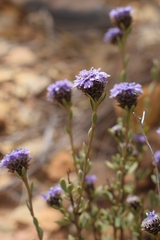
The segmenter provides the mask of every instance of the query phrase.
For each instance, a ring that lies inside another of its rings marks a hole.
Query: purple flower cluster
[[[133,11],[133,9],[129,6],[125,7],[117,7],[117,8],[112,10],[109,15],[110,15],[110,17],[114,25],[118,27],[123,30],[128,28],[131,25],[132,21],[132,15],[131,15]]]
[[[135,107],[137,103],[137,99],[140,94],[142,94],[142,86],[139,84],[134,83],[122,82],[122,83],[113,85],[115,86],[110,91],[110,98],[115,98],[118,102],[120,107],[125,108],[127,105],[128,109],[132,109],[130,108],[134,105]]]
[[[59,201],[61,198],[61,194],[63,191],[60,186],[61,185],[57,185],[53,187],[49,189],[50,190],[46,193],[48,194],[42,194],[42,196],[50,206],[58,206],[60,205]]]
[[[156,236],[160,230],[160,220],[158,215],[154,213],[156,212],[153,210],[152,212],[146,213],[147,216],[148,217],[143,220],[141,225],[142,229],[143,230],[144,230]]]
[[[80,89],[85,95],[89,95],[90,96],[96,101],[100,98],[104,90],[105,86],[105,85],[107,82],[107,77],[111,76],[104,72],[100,72],[101,69],[95,69],[92,67],[88,72],[85,68],[85,70],[80,71],[79,75],[76,76],[76,80],[74,82],[74,86],[72,87],[77,87],[77,89]]]
[[[108,42],[109,41],[113,44],[117,44],[119,39],[120,41],[123,37],[124,33],[123,31],[129,28],[132,22],[132,18],[131,14],[133,11],[131,7],[129,6],[126,7],[119,7],[115,9],[112,10],[109,15],[110,15],[111,20],[116,27],[114,28],[110,28],[104,36],[104,42]]]
[[[105,34],[103,39],[105,43],[106,42],[111,42],[112,44],[116,44],[118,43],[118,39],[122,39],[123,35],[123,31],[121,29],[117,28],[110,28]]]
[[[10,172],[14,173],[16,171],[22,178],[22,169],[24,166],[25,170],[27,170],[29,165],[29,161],[31,160],[31,156],[29,155],[30,151],[31,150],[25,149],[17,149],[9,153],[1,160],[0,164],[0,168],[5,167],[9,170],[7,171]]]
[[[54,98],[57,102],[58,102],[62,104],[63,104],[63,101],[61,100],[65,99],[66,102],[70,102],[71,98],[71,90],[73,86],[72,82],[68,81],[70,80],[65,79],[65,80],[58,81],[48,86],[47,91],[48,89],[47,98],[49,101],[53,101]]]

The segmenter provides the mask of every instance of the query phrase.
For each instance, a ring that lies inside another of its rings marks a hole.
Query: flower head
[[[86,183],[88,184],[92,184],[97,180],[97,176],[95,175],[86,175],[85,180]]]
[[[154,156],[157,163],[160,163],[160,150],[159,150],[155,152]]]
[[[110,91],[110,98],[115,98],[118,102],[120,107],[125,108],[126,105],[129,108],[127,109],[132,109],[130,108],[134,105],[135,107],[137,103],[137,99],[140,94],[142,94],[142,86],[139,84],[133,83],[123,82],[119,84],[115,84],[114,86]]]
[[[137,207],[139,207],[140,203],[140,198],[138,196],[134,195],[128,195],[127,199],[126,200],[126,201],[130,208],[131,207],[133,207],[136,211]]]
[[[135,144],[140,145],[146,144],[145,143],[145,139],[143,135],[141,134],[134,134],[133,136],[133,140]]]
[[[94,100],[98,100],[101,96],[104,90],[105,86],[105,85],[107,82],[107,77],[111,76],[104,72],[100,72],[100,67],[99,69],[95,69],[92,67],[89,71],[85,70],[80,71],[79,75],[76,76],[76,81],[75,79],[73,87],[77,87],[77,89],[81,89],[80,90],[85,93],[83,94],[90,95]]]
[[[160,135],[160,127],[159,127],[156,132]]]
[[[72,82],[68,81],[70,80],[65,79],[65,80],[58,81],[48,86],[47,91],[48,89],[47,98],[49,101],[53,101],[54,98],[57,102],[58,102],[62,104],[63,104],[63,101],[61,100],[65,99],[66,102],[70,102],[71,98],[71,90],[73,86]]]
[[[58,206],[60,205],[59,201],[61,198],[61,194],[63,191],[60,186],[61,185],[57,185],[53,187],[49,189],[49,190],[47,194],[42,194],[42,196],[50,206]]]
[[[109,129],[109,131],[113,136],[117,138],[117,139],[122,141],[124,139],[125,135],[125,128],[120,125],[121,124],[116,124],[116,125]]]
[[[132,21],[132,15],[131,15],[133,11],[133,9],[129,6],[125,7],[117,7],[117,8],[112,10],[109,15],[110,15],[110,17],[114,25],[122,29],[126,29],[131,25]]]
[[[156,236],[160,230],[160,220],[158,215],[154,213],[156,212],[153,210],[152,212],[146,213],[147,216],[148,217],[143,220],[141,225],[142,229],[143,230],[144,230]]]
[[[11,173],[17,172],[22,178],[22,168],[24,167],[26,171],[27,171],[29,164],[30,159],[31,161],[31,156],[29,155],[30,151],[29,149],[17,149],[9,153],[1,160],[0,164],[0,168],[4,167],[8,168],[8,172],[13,172]]]
[[[121,39],[123,36],[123,31],[121,29],[117,28],[111,28],[105,33],[104,38],[104,42],[108,42],[109,40],[112,44],[116,44],[118,43],[118,39]]]

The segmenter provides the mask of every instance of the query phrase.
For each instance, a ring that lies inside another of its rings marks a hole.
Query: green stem
[[[83,170],[83,174],[81,186],[82,190],[78,200],[77,208],[77,212],[78,212],[80,204],[83,191],[84,187],[85,179],[86,174],[87,162],[89,158],[91,148],[94,135],[95,129],[95,125],[92,120],[92,125],[91,130],[89,142],[87,150],[85,157],[84,165]],[[96,114],[97,108],[98,107],[95,102],[95,106],[94,109],[92,113],[92,117],[95,112]]]
[[[128,137],[129,125],[130,117],[130,113],[128,109],[126,112],[125,110],[126,116],[126,126],[125,141],[125,147],[122,158],[125,161],[127,161],[127,152],[129,140]],[[122,174],[121,183],[122,195],[119,199],[119,203],[122,204],[123,204],[124,198],[124,183],[125,173],[125,169],[123,164],[122,162],[121,170]],[[124,235],[123,227],[121,225],[120,234],[120,240],[123,240],[124,238],[123,234]]]
[[[76,159],[75,148],[73,143],[73,139],[72,124],[72,119],[70,117],[71,108],[69,107],[67,110],[68,116],[68,120],[69,134],[68,132],[70,140],[70,141],[72,152],[72,154],[74,162],[75,169],[78,174],[78,170],[76,164]]]
[[[30,190],[30,188],[27,177],[26,175],[24,178],[22,178],[23,181],[27,190],[28,196],[28,200],[30,208],[30,213],[33,219],[35,218],[33,207],[32,200],[32,194]],[[37,228],[39,227],[35,225],[36,230],[38,235],[39,240],[43,240],[42,239],[39,228]]]

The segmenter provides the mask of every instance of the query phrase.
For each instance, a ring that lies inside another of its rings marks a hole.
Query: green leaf
[[[152,173],[151,178],[154,184],[155,183],[156,184],[157,183],[157,179],[156,175],[153,175]]]
[[[38,225],[38,221],[36,217],[33,217],[33,222],[37,229],[39,226]]]
[[[60,181],[60,185],[62,189],[66,192],[67,189],[65,179],[63,177]]]
[[[77,188],[77,192],[79,193],[80,196],[82,193],[82,189],[79,185]]]
[[[67,190],[68,194],[71,194],[74,186],[73,185],[71,182],[67,187]]]
[[[34,183],[32,182],[30,186],[30,191],[31,195],[32,195],[34,188]]]
[[[65,209],[63,208],[59,208],[59,210],[64,216],[65,214]]]
[[[64,221],[66,220],[62,221],[56,221],[56,223],[60,226],[66,226],[70,224],[70,221]]]
[[[86,152],[86,148],[87,150],[85,142],[83,142],[83,150],[85,154]]]
[[[73,235],[68,235],[68,240],[75,240],[77,239],[72,236]]]
[[[106,161],[106,165],[111,169],[115,170],[116,169],[114,165],[112,165],[114,164],[109,161]]]
[[[118,170],[117,173],[117,177],[118,181],[121,181],[122,175],[122,171]]]
[[[28,200],[26,200],[26,203],[27,207],[29,210],[30,212],[30,204]]]
[[[115,219],[115,226],[116,228],[120,228],[121,226],[121,218],[117,217]]]
[[[14,171],[15,176],[22,180],[22,177],[16,172],[18,171]]]
[[[43,230],[39,225],[39,229],[41,240],[43,239]]]
[[[92,128],[92,127],[91,127],[88,132],[88,136],[90,139],[90,135]]]
[[[25,177],[26,175],[26,171],[25,167],[22,167],[22,176]]]
[[[92,116],[92,121],[95,126],[98,120],[98,116],[96,112],[94,112]]]
[[[94,103],[92,99],[90,97],[90,103],[92,111],[94,111]]]
[[[104,197],[105,197],[109,200],[111,201],[113,198],[113,194],[112,193],[108,191],[104,191],[103,193]]]
[[[139,162],[134,162],[129,168],[126,174],[132,174],[134,171],[135,173],[135,171],[137,168],[139,164],[137,163]]]
[[[66,126],[65,129],[66,133],[70,135],[70,130],[68,126]]]
[[[104,101],[106,97],[107,93],[103,94],[105,95],[101,95],[101,96],[98,100],[98,105]]]
[[[81,181],[83,177],[83,173],[82,170],[79,170],[78,173],[79,178]]]

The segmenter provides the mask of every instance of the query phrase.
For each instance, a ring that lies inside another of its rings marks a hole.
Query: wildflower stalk
[[[94,107],[92,111],[92,123],[90,135],[88,147],[87,146],[87,151],[85,157],[84,165],[83,170],[83,175],[81,184],[81,188],[82,190],[78,200],[77,208],[77,212],[78,212],[80,205],[82,195],[84,187],[85,179],[86,174],[87,164],[89,157],[91,148],[94,135],[95,128],[97,120],[96,118],[96,121],[93,120],[94,116],[96,116],[97,119],[97,112],[96,114],[97,111],[98,103],[96,103],[95,102]]]
[[[133,113],[139,122],[141,127],[142,133],[145,139],[147,145],[151,153],[153,161],[154,161],[155,169],[156,169],[157,181],[157,186],[159,197],[160,199],[160,188],[159,173],[157,163],[155,159],[155,157],[151,146],[148,141],[148,140],[144,131],[143,124],[145,113],[144,111],[143,114],[142,119],[139,117],[137,115],[134,111]]]
[[[27,176],[26,175],[22,177],[22,181],[23,181],[27,190],[28,196],[28,202],[26,199],[26,203],[31,215],[33,219],[33,222],[35,226],[38,236],[38,239],[41,240],[43,239],[43,231],[39,225],[37,218],[35,216],[33,208],[32,199],[32,195],[33,187],[30,187],[29,185]],[[32,184],[31,186],[33,186]]]
[[[68,116],[68,129],[66,126],[66,129],[70,139],[71,148],[72,150],[72,154],[74,162],[75,169],[78,174],[78,170],[76,164],[76,159],[75,148],[73,143],[73,139],[72,124],[72,118],[73,114],[70,106],[66,108]]]

